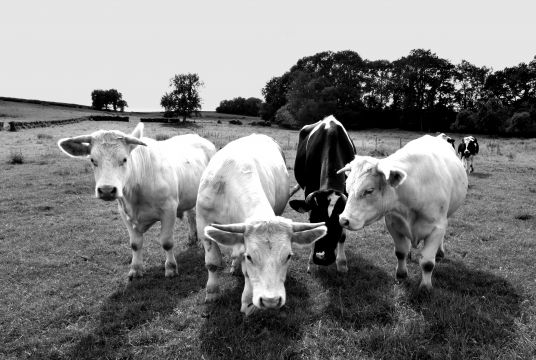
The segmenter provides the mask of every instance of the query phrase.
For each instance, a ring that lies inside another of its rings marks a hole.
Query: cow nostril
[[[342,216],[339,218],[339,222],[341,226],[346,227],[349,225],[349,221],[346,217],[342,217]]]

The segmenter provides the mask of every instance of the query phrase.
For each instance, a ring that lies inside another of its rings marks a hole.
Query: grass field
[[[451,219],[446,238],[446,259],[437,265],[432,278],[434,289],[428,296],[417,292],[421,268],[414,262],[409,263],[409,281],[399,284],[393,278],[396,264],[392,240],[381,221],[363,231],[351,233],[347,240],[348,274],[341,276],[330,266],[307,275],[307,251],[297,251],[287,277],[287,304],[281,312],[258,313],[246,319],[239,311],[243,279],[224,273],[223,298],[215,304],[203,304],[206,273],[202,247],[186,247],[186,224],[178,221],[175,234],[179,278],[164,279],[164,254],[157,240],[158,224],[147,235],[145,245],[145,278],[129,283],[126,278],[130,261],[129,237],[115,205],[93,198],[94,177],[88,163],[65,157],[55,145],[59,138],[92,132],[99,128],[131,131],[135,124],[87,121],[63,126],[0,133],[0,215],[0,359],[426,359],[534,359],[536,353],[536,140],[478,138],[482,152],[476,159],[466,202]],[[146,124],[146,135],[153,137],[196,132],[214,142],[218,148],[236,138],[255,132],[273,136],[284,149],[291,176],[299,132],[274,128],[228,125],[227,116],[222,125],[204,118],[186,127],[176,128],[166,124]],[[350,132],[360,154],[388,154],[421,134],[399,131],[369,131]],[[284,216],[306,222],[306,217],[287,207]],[[17,154],[21,163],[11,164]]]

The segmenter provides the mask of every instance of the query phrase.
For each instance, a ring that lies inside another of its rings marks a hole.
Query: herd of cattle
[[[232,248],[232,271],[240,266],[245,279],[241,302],[241,311],[248,315],[256,309],[279,308],[285,304],[286,296],[284,284],[293,246],[311,248],[308,271],[313,264],[326,266],[335,263],[338,272],[348,272],[344,246],[347,230],[358,230],[383,218],[394,243],[397,260],[396,278],[407,278],[407,259],[411,248],[423,243],[419,258],[422,273],[421,288],[432,289],[431,277],[436,261],[444,256],[443,242],[449,218],[463,203],[468,189],[468,173],[473,170],[473,156],[478,153],[478,141],[472,136],[465,137],[458,148],[459,159],[454,149],[454,141],[444,134],[433,136],[426,135],[412,141],[384,159],[357,155],[355,146],[341,123],[331,116],[301,129],[294,168],[297,185],[292,190],[283,151],[271,137],[254,134],[233,141],[218,151],[210,141],[193,134],[176,136],[163,141],[157,141],[143,136],[144,125],[140,122],[130,135],[114,130],[108,131],[100,130],[91,134],[62,139],[58,143],[61,150],[71,157],[90,159],[94,170],[96,198],[108,201],[116,200],[120,213],[129,233],[132,258],[128,279],[143,276],[143,235],[157,221],[161,222],[160,243],[166,254],[165,277],[177,276],[177,266],[173,251],[173,231],[175,220],[186,212],[189,228],[189,242],[203,241],[208,278],[206,286],[206,301],[212,301],[220,295],[219,272],[223,267],[220,245]],[[303,188],[304,199],[289,201],[290,207],[299,212],[308,213],[310,222],[296,222],[281,216],[289,198]]]

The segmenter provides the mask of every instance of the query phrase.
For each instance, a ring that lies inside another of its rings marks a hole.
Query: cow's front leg
[[[345,229],[344,228],[340,240],[337,245],[337,252],[336,261],[337,271],[341,273],[345,273],[348,272],[347,259],[345,254],[344,245],[344,244],[346,237]]]
[[[197,228],[196,223],[196,212],[195,208],[186,211],[189,231],[188,236],[188,243],[186,243],[190,246],[197,244],[198,238]]]
[[[241,299],[241,307],[240,311],[244,313],[247,317],[257,310],[253,303],[252,296],[253,295],[251,282],[247,273],[245,265],[245,261],[241,262],[242,271],[244,275],[244,288]]]
[[[432,272],[435,266],[435,258],[437,253],[441,246],[446,230],[446,224],[439,226],[435,226],[433,230],[424,240],[424,245],[421,254],[420,264],[422,271],[422,279],[419,288],[424,289],[430,291],[432,288],[432,284],[431,280]]]
[[[307,272],[309,274],[311,274],[311,266],[313,266],[314,268],[315,265],[313,261],[314,251],[314,244],[311,248],[311,249],[308,261]]]
[[[199,218],[197,218],[197,232],[199,235],[205,251],[205,266],[208,272],[208,279],[206,285],[206,289],[205,302],[210,302],[215,300],[220,296],[219,279],[219,272],[222,267],[222,261],[221,252],[218,244],[204,236],[204,229],[206,222]]]
[[[128,276],[129,280],[133,280],[134,278],[138,278],[143,276],[143,255],[142,251],[143,245],[143,233],[139,232],[127,218],[125,214],[119,206],[119,212],[123,221],[127,228],[129,235],[130,242],[130,246],[132,250],[132,259]]]
[[[160,242],[162,247],[165,252],[166,256],[165,265],[165,277],[173,277],[178,274],[177,269],[177,265],[173,250],[174,244],[173,231],[176,217],[174,212],[176,211],[172,210],[167,212],[162,216],[161,223]]]
[[[244,258],[242,253],[234,254],[234,252],[233,251],[231,266],[229,272],[231,274],[237,276],[239,276],[242,262]]]
[[[408,255],[410,254],[411,244],[410,239],[396,229],[396,225],[393,222],[398,220],[389,219],[386,217],[385,221],[389,232],[394,240],[395,249],[395,255],[398,260],[396,270],[396,278],[399,280],[406,279],[408,275],[407,264]]]

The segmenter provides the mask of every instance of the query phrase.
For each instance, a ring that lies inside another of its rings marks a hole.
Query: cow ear
[[[394,188],[398,187],[405,181],[407,177],[407,173],[403,170],[397,167],[389,161],[385,161],[380,160],[377,165],[377,171],[383,175],[388,184]]]
[[[91,135],[84,135],[71,138],[63,138],[58,141],[58,145],[61,150],[70,157],[83,158],[87,157],[90,153],[91,147]]]
[[[130,136],[135,137],[133,138],[141,139],[143,136],[144,124],[141,122],[138,123],[138,124],[132,132]]]
[[[304,247],[310,245],[321,238],[327,235],[327,228],[324,224],[315,228],[307,230],[302,231],[294,232],[292,237],[291,242],[299,247]]]
[[[239,245],[244,243],[244,238],[243,233],[228,232],[223,230],[217,229],[211,226],[206,226],[204,230],[204,234],[205,236],[221,245],[226,246],[232,246]]]
[[[296,211],[300,213],[306,213],[311,210],[304,200],[291,200],[289,203],[290,207]]]

